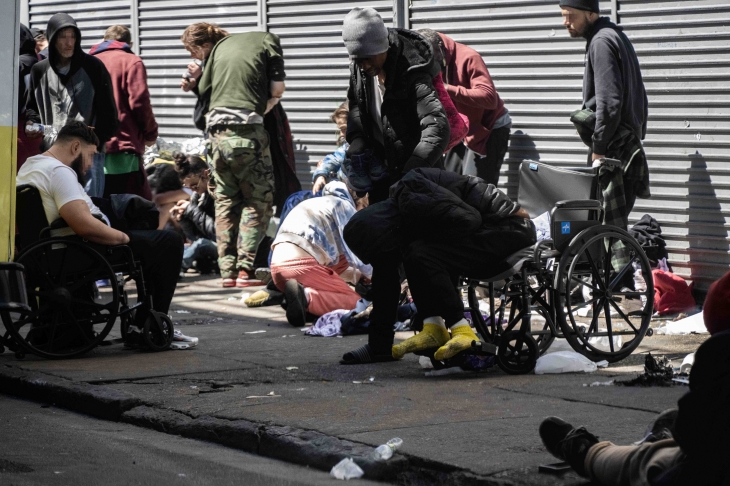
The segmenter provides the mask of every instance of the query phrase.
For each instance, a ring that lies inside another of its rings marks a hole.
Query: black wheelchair
[[[629,356],[652,331],[649,327],[653,311],[654,291],[650,262],[638,242],[623,228],[602,224],[604,208],[597,198],[599,193],[598,168],[560,168],[526,160],[521,164],[518,201],[533,219],[549,211],[551,238],[516,252],[507,259],[511,269],[498,275],[462,275],[460,288],[467,293],[465,311],[470,313],[481,341],[472,343],[472,348],[444,362],[435,361],[432,351],[426,353],[436,369],[464,365],[468,355],[495,356],[498,366],[508,374],[525,374],[533,370],[540,355],[544,354],[556,338],[564,338],[575,351],[594,361],[617,362]],[[637,289],[623,286],[640,269],[646,284]],[[490,302],[486,318],[482,314],[479,294],[482,290]]]
[[[7,300],[0,307],[0,315],[6,331],[0,338],[0,352],[7,348],[14,352],[19,360],[29,353],[52,360],[79,356],[103,343],[119,317],[123,342],[127,337],[129,326],[134,323],[137,311],[147,314],[141,334],[141,347],[154,351],[168,350],[174,335],[173,324],[169,316],[154,310],[152,300],[145,288],[141,265],[127,245],[107,246],[91,243],[73,234],[62,219],[48,225],[39,192],[35,187],[23,185],[17,187],[16,223],[18,231],[16,242],[19,252],[14,264],[4,264],[2,285],[9,289],[24,288],[20,290],[3,290]],[[135,280],[138,302],[131,304],[124,286],[131,280]],[[108,282],[108,286],[99,287],[97,282]]]

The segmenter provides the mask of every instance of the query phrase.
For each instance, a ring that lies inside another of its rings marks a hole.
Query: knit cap
[[[571,7],[577,9],[591,12],[600,13],[599,0],[560,0],[559,4],[561,8],[562,7]]]
[[[730,271],[720,279],[711,285],[706,298],[703,309],[703,316],[705,325],[709,333],[713,335],[728,329],[730,329]]]
[[[388,35],[388,31],[380,15],[373,8],[367,7],[364,8],[356,7],[349,12],[344,20],[342,31],[342,37],[350,57],[350,59],[365,58],[371,57],[385,52],[389,49]]]

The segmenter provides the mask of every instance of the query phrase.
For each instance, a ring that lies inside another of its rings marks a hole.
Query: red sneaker
[[[235,286],[242,288],[256,286],[263,286],[264,284],[262,280],[256,279],[252,274],[245,270],[240,270],[238,277],[235,281]]]
[[[236,285],[236,279],[232,278],[223,278],[222,281],[222,287],[226,288],[235,287]]]

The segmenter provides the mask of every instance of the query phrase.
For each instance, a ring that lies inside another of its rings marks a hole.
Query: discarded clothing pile
[[[668,254],[666,248],[666,243],[662,235],[662,231],[658,221],[646,213],[628,232],[636,239],[648,257],[653,268],[659,266],[659,261],[668,259]]]
[[[654,269],[652,273],[654,284],[655,293],[654,298],[654,311],[660,315],[673,314],[687,311],[694,308],[696,303],[692,294],[692,285],[688,285],[684,279],[670,272]]]
[[[669,387],[684,384],[673,380],[676,376],[688,377],[687,373],[675,373],[670,360],[664,356],[657,358],[648,353],[645,359],[644,373],[631,380],[621,381],[615,381],[615,386],[624,386],[631,387],[636,386],[645,387],[654,386]]]
[[[336,310],[328,313],[320,317],[312,327],[305,330],[305,334],[311,336],[320,336],[325,337],[354,335],[359,334],[367,334],[370,323],[370,312],[372,309],[371,303],[365,299],[360,299],[357,304],[355,309],[351,310]],[[416,317],[416,308],[414,304],[410,303],[399,306],[397,316],[397,321],[394,325],[395,332],[412,330],[409,323]]]

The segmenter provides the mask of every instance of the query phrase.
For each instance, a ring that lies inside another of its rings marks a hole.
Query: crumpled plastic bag
[[[334,478],[342,480],[347,480],[355,478],[360,478],[364,475],[364,471],[354,462],[352,458],[346,458],[341,461],[331,469],[330,474]]]
[[[560,351],[544,355],[538,359],[535,368],[535,374],[546,374],[577,373],[581,372],[590,373],[597,371],[598,365],[586,357],[574,351]]]
[[[551,237],[550,220],[550,212],[546,212],[532,220],[535,226],[536,230],[536,241],[540,241],[552,238]]]

